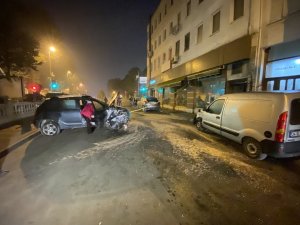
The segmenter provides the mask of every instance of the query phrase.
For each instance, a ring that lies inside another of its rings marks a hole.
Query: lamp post
[[[139,70],[137,76],[136,74],[137,84],[137,96],[135,97],[139,97],[140,93],[138,92],[140,92],[139,87],[140,89],[140,77]]]
[[[52,87],[51,82],[52,84],[52,78],[54,75],[52,73],[51,57],[51,51],[53,54],[56,50],[55,47],[51,46],[49,48],[48,54],[49,52],[49,66],[50,80],[50,89],[52,92]]]

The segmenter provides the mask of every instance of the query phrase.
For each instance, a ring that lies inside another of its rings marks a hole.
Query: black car
[[[43,135],[52,136],[58,134],[65,129],[81,128],[87,126],[86,121],[81,115],[80,112],[84,105],[87,100],[91,101],[95,109],[95,120],[98,124],[95,125],[99,126],[99,123],[103,123],[108,105],[100,101],[89,96],[74,96],[68,95],[66,96],[53,97],[44,101],[37,109],[34,118],[34,123],[37,128],[40,128],[40,130]]]

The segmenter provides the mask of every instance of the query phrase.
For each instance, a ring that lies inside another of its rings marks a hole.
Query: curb
[[[11,144],[3,149],[0,149],[0,158],[2,158],[6,156],[11,152],[15,150],[15,149],[28,141],[33,138],[39,135],[39,130],[35,130],[28,132],[25,136],[21,138],[16,142]]]

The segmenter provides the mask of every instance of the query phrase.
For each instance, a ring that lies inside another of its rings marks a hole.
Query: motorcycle
[[[129,111],[126,109],[118,107],[113,107],[111,106],[106,109],[106,114],[107,114],[104,121],[104,126],[109,129],[114,130],[123,131],[127,131],[128,127],[129,117]]]
[[[120,107],[115,107],[114,104],[116,100],[117,96],[116,94],[110,101],[106,110],[106,116],[104,120],[104,126],[109,129],[113,130],[122,131],[127,131],[128,127],[129,117],[130,119],[130,114],[128,110],[124,108]]]

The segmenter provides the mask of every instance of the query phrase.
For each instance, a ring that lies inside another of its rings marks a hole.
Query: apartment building
[[[262,15],[261,18],[261,44],[261,59],[264,61],[261,63],[263,67],[260,74],[257,77],[258,87],[260,84],[262,90],[276,91],[291,90],[300,90],[300,31],[299,27],[300,15],[300,0],[268,0],[266,1],[261,1],[260,6]]]
[[[287,89],[298,89],[298,75],[292,77],[293,81],[287,78],[288,75],[278,75],[278,67],[289,58],[289,62],[299,62],[297,49],[293,48],[300,36],[296,28],[298,16],[298,0],[281,0],[162,0],[151,17],[148,25],[147,62],[148,69],[147,74],[150,94],[161,98],[162,104],[186,108],[190,111],[209,103],[222,94],[227,93],[242,92],[256,90],[283,90],[283,85]],[[290,72],[293,76],[297,71]]]

